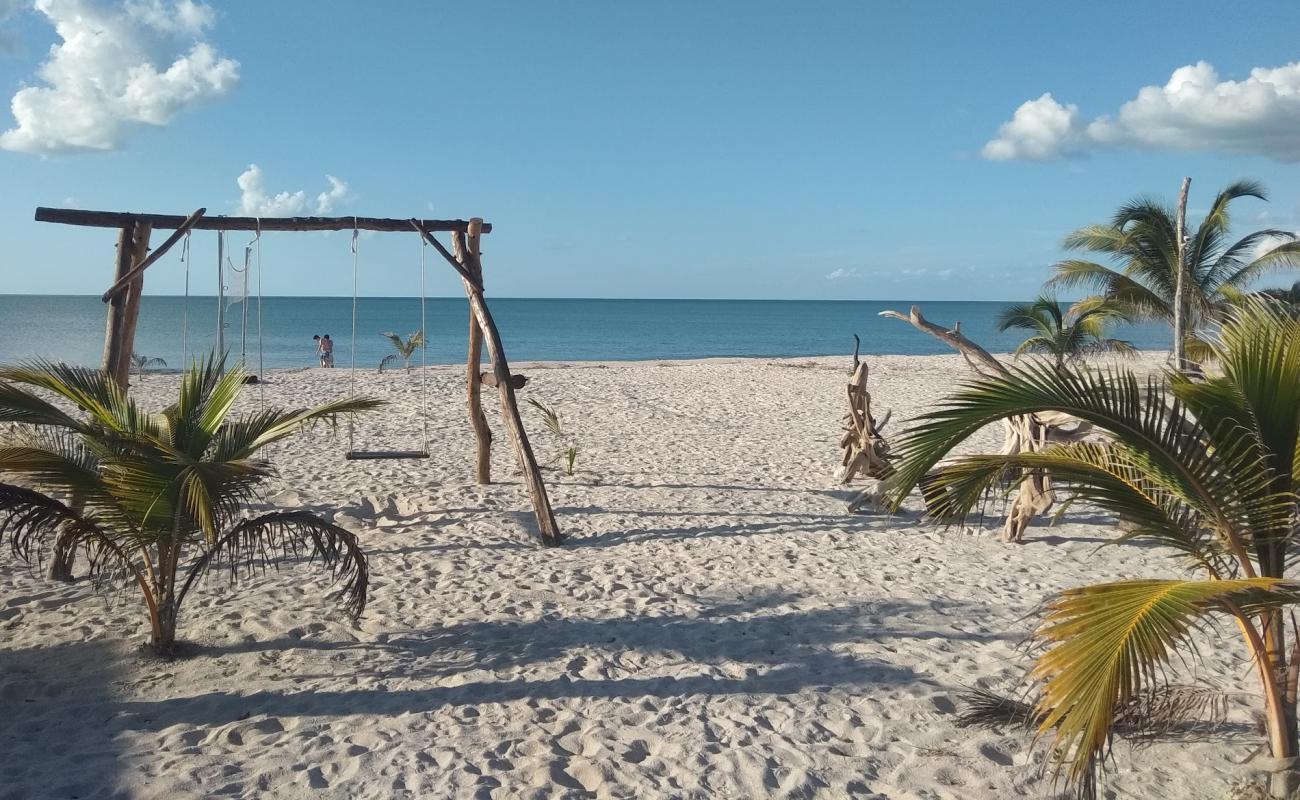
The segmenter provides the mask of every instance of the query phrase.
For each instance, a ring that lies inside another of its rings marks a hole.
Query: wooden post
[[[103,368],[123,390],[128,387],[134,338],[138,320],[143,282],[143,273],[136,273],[125,289],[109,300]],[[115,282],[129,277],[136,266],[142,263],[147,256],[151,227],[148,223],[136,222],[122,229],[119,238],[115,277]]]
[[[535,456],[528,441],[519,410],[509,367],[499,334],[485,300],[480,282],[439,243],[428,230],[422,227],[418,220],[412,219],[409,223],[454,266],[461,275],[471,310],[482,331],[497,381],[505,422],[516,451],[532,501],[543,543],[552,546],[562,543],[562,537],[552,510]]]
[[[1173,318],[1174,340],[1173,352],[1176,370],[1186,373],[1190,366],[1186,353],[1188,314],[1186,295],[1187,268],[1186,259],[1186,209],[1191,178],[1186,176],[1182,181],[1176,213],[1175,229],[1176,243],[1176,268]]]
[[[480,326],[471,308],[469,315],[468,351],[467,362],[467,401],[469,417],[476,437],[476,456],[475,475],[477,483],[485,485],[491,483],[491,455],[492,433],[483,410],[481,400],[481,387],[482,383],[481,362],[483,334]],[[471,219],[467,235],[457,232],[453,233],[453,244],[455,255],[472,275],[482,284],[482,271],[480,257],[481,219]]]
[[[135,229],[131,262],[134,275],[127,289],[122,293],[128,296],[122,320],[121,347],[116,375],[119,385],[129,382],[130,371],[134,352],[134,340],[139,317],[144,276],[143,271],[135,269],[148,257],[152,226],[146,222],[137,222]]]
[[[128,293],[120,293],[110,299],[108,306],[102,368],[108,374],[115,377],[121,346],[121,321]],[[133,221],[121,228],[117,245],[114,283],[122,279],[130,272],[135,224]],[[125,383],[118,381],[124,389]]]

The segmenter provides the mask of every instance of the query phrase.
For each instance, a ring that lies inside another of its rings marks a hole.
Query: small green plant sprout
[[[544,423],[555,441],[556,451],[550,463],[563,464],[566,475],[573,475],[579,449],[573,438],[563,426],[558,413],[552,406],[548,406],[533,398],[529,398],[528,403],[541,412]]]
[[[132,353],[131,362],[137,377],[143,378],[146,371],[156,368],[167,368],[167,363],[161,358]]]
[[[412,366],[412,361],[416,352],[425,346],[425,336],[423,331],[418,331],[411,334],[405,339],[393,332],[382,333],[381,336],[389,340],[396,352],[386,356],[381,360],[378,370],[380,372],[393,361],[399,358],[403,361],[405,368],[409,373]]]

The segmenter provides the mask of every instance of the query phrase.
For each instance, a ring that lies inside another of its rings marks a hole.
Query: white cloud
[[[1009,160],[1016,159],[1049,160],[1071,154],[1078,149],[1083,131],[1077,106],[1059,104],[1049,92],[1036,99],[1023,103],[1015,112],[1012,119],[1000,126],[998,137],[983,145],[982,156],[992,160]]]
[[[347,183],[327,173],[326,178],[330,185],[330,189],[317,195],[316,214],[328,214],[333,212],[337,203],[346,200],[349,196],[349,187]]]
[[[826,275],[826,280],[855,279],[859,279],[865,277],[855,268],[838,268]]]
[[[260,216],[267,217],[300,215],[309,210],[307,192],[302,190],[292,192],[284,191],[272,194],[266,190],[261,168],[253,163],[236,179],[241,192],[237,214],[247,216]],[[330,185],[329,189],[317,195],[315,205],[310,210],[317,215],[333,213],[339,203],[347,201],[351,197],[347,183],[331,175],[325,175]]]
[[[120,5],[105,5],[99,0],[36,0],[35,8],[50,20],[62,42],[53,46],[37,74],[42,85],[23,87],[12,98],[11,109],[17,125],[0,135],[0,146],[8,150],[44,154],[73,151],[113,150],[122,147],[134,128],[143,125],[164,126],[181,113],[230,92],[239,81],[239,63],[221,56],[202,38],[215,19],[209,6],[189,0],[128,0]]]
[[[1255,67],[1244,81],[1222,80],[1211,64],[1203,61],[1175,70],[1165,85],[1141,87],[1135,98],[1123,104],[1115,115],[1102,115],[1085,124],[1075,105],[1058,103],[1049,93],[1019,106],[1014,115],[982,149],[983,157],[993,160],[1048,160],[1071,156],[1104,147],[1135,147],[1184,151],[1208,151],[1241,155],[1258,155],[1285,162],[1300,162],[1300,60],[1277,68]]]

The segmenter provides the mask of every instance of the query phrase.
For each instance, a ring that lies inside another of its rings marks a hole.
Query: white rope
[[[358,236],[357,219],[354,215],[354,228],[351,241],[353,285],[352,298],[352,325],[351,346],[350,395],[356,397],[356,350],[357,316],[358,257]],[[350,453],[354,448],[354,433],[353,414],[348,414],[348,440]]]
[[[184,265],[185,282],[183,306],[182,334],[181,357],[179,366],[183,370],[187,367],[188,359],[188,308],[190,296],[190,240],[191,232],[187,232],[182,245],[181,260]]]
[[[422,451],[427,455],[429,451],[428,420],[428,374],[427,347],[429,335],[427,330],[426,311],[426,292],[425,279],[426,269],[425,260],[427,244],[421,234],[420,239],[421,248],[420,253],[420,299],[422,350],[422,394],[421,409],[422,439]]]
[[[258,378],[260,410],[265,411],[264,349],[263,342],[263,324],[262,307],[263,303],[262,282],[262,265],[260,251],[260,243],[261,233],[260,216],[255,218],[257,227],[254,241],[257,276],[257,325],[258,347]]]
[[[224,249],[225,233],[222,229],[217,231],[217,273],[218,283],[216,345],[216,357],[220,359],[223,368],[225,364],[226,352],[224,342],[224,328],[225,298]]]

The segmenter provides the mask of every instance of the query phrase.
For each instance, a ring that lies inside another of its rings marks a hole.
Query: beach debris
[[[881,431],[890,418],[889,410],[878,420],[871,412],[871,396],[866,387],[869,373],[867,364],[857,360],[855,350],[855,367],[847,386],[848,410],[844,417],[844,432],[840,441],[842,453],[842,470],[839,478],[842,485],[850,484],[858,475],[881,481],[891,473],[889,447]],[[865,504],[871,494],[869,490],[865,493],[857,493],[849,502],[850,510],[855,510]]]
[[[1092,424],[1059,412],[1035,412],[1002,420],[1005,435],[1000,455],[1013,455],[1024,452],[1041,452],[1053,445],[1080,442],[1092,433]],[[1022,543],[1024,531],[1035,517],[1047,514],[1056,502],[1050,474],[1044,471],[1026,469],[1020,478],[1017,493],[1004,521],[1002,540],[1011,543]],[[926,320],[918,306],[912,305],[907,315],[891,310],[879,311],[879,316],[901,320],[949,345],[960,353],[974,372],[983,377],[990,378],[1009,374],[1008,368],[982,347],[964,335],[957,321],[950,330]],[[929,494],[922,486],[927,508],[932,514],[945,506],[941,490],[934,486]]]

